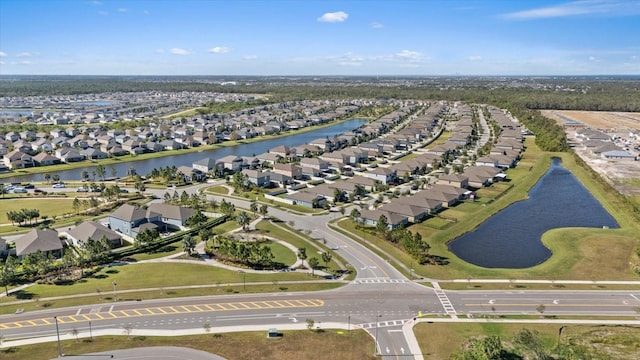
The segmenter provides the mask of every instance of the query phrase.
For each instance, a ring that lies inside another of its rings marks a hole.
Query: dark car
[[[31,184],[27,184],[23,186],[26,189],[34,189],[35,187],[35,185]]]

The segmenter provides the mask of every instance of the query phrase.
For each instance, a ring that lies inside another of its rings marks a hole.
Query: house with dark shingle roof
[[[46,254],[50,253],[57,258],[61,258],[63,246],[62,242],[59,238],[58,232],[52,229],[34,229],[15,240],[16,251],[16,255],[20,258],[26,255],[40,251]]]
[[[84,247],[87,242],[90,239],[94,241],[100,241],[104,236],[110,243],[112,248],[118,247],[122,246],[122,236],[98,222],[92,221],[86,221],[67,232],[69,239],[77,246]]]

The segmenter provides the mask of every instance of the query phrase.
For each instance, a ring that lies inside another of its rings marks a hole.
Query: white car
[[[65,188],[65,185],[61,183],[56,183],[58,184],[55,184],[51,187],[54,188]]]

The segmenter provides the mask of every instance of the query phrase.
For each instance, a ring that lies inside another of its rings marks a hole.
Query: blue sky
[[[561,75],[640,74],[640,0],[529,1],[525,0],[415,0],[361,1],[179,0],[96,1],[88,0],[0,0],[0,74],[123,75]]]

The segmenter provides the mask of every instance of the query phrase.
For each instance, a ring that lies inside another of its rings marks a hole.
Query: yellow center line
[[[123,318],[148,316],[170,314],[191,313],[196,311],[201,312],[233,311],[238,310],[250,310],[282,308],[289,308],[318,307],[324,305],[324,301],[316,299],[305,299],[303,300],[291,300],[244,302],[222,303],[191,305],[184,306],[178,305],[174,306],[120,310],[108,312],[58,316],[57,321],[62,324],[69,323],[102,320],[109,320]],[[0,324],[0,329],[10,329],[26,327],[33,327],[49,325],[53,324],[53,320],[46,318],[26,320]]]

